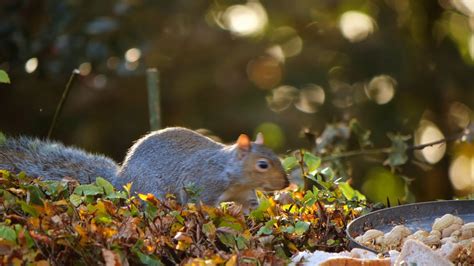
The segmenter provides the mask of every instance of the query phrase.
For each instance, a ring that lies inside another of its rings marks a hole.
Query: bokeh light
[[[357,42],[361,41],[365,39],[374,32],[376,25],[375,21],[368,15],[358,11],[346,11],[340,18],[339,25],[342,35],[351,42]]]
[[[373,78],[366,87],[366,92],[367,96],[378,104],[381,105],[385,104],[392,100],[395,94],[396,80],[391,77],[387,75],[381,75]]]
[[[80,64],[79,69],[80,75],[85,76],[89,75],[91,73],[92,67],[91,63],[87,62],[83,62],[85,63]]]
[[[309,84],[301,88],[299,92],[299,96],[297,101],[294,106],[299,110],[306,113],[313,113],[317,112],[319,107],[324,104],[325,98],[325,93],[323,88],[317,85],[313,84]]]
[[[294,87],[286,85],[284,85],[276,88],[272,90],[272,94],[268,96],[266,98],[268,106],[272,111],[276,112],[280,112],[285,110],[289,107],[291,106],[294,101],[298,96],[298,91],[299,90]]]
[[[449,170],[449,177],[451,182],[453,186],[459,193],[464,194],[474,193],[474,157],[472,153],[468,154],[462,154],[455,157],[451,163]]]
[[[277,43],[281,48],[284,56],[288,58],[288,57],[292,57],[297,55],[301,53],[303,46],[303,41],[301,37],[297,34],[296,30],[290,27],[286,26],[285,27],[281,27],[274,30],[271,35],[270,39],[273,43]]]
[[[276,59],[281,63],[284,63],[285,61],[285,55],[281,46],[279,45],[274,45],[270,47],[266,50],[266,52],[267,54]]]
[[[263,31],[268,21],[267,15],[265,10],[261,4],[255,1],[256,2],[249,2],[244,5],[233,5],[227,8],[222,17],[225,27],[235,35],[238,36],[244,36],[255,35]]]
[[[133,71],[137,69],[139,65],[138,61],[134,61],[136,62],[126,62],[125,64],[125,68],[129,71]]]
[[[262,56],[258,58],[250,61],[247,66],[247,74],[249,78],[258,88],[263,89],[270,89],[278,85],[282,78],[283,71],[282,66],[279,60],[271,56]]]
[[[421,145],[437,141],[445,138],[443,134],[440,130],[435,124],[430,121],[426,120],[422,120],[419,126],[415,132],[415,136],[414,140],[416,145]],[[435,164],[443,158],[446,152],[446,143],[442,143],[432,146],[428,146],[421,150],[415,151],[420,154],[425,161],[431,164]]]
[[[449,119],[448,120],[449,122],[454,124],[456,127],[461,128],[465,128],[468,126],[471,121],[472,114],[472,110],[469,107],[462,103],[458,102],[453,102],[449,107],[448,115]]]
[[[96,75],[93,80],[93,84],[96,89],[104,89],[107,84],[107,77],[105,75],[101,74],[97,75]]]
[[[127,62],[133,63],[139,60],[141,56],[141,50],[137,48],[129,48],[125,53],[125,58]]]
[[[285,143],[285,136],[283,130],[276,124],[270,122],[266,122],[261,124],[257,127],[255,131],[255,135],[259,132],[261,132],[264,136],[264,144],[268,147],[274,149],[278,149],[282,147]]]
[[[120,63],[120,59],[118,57],[114,56],[108,58],[106,63],[108,68],[112,70],[116,69],[119,65]]]
[[[452,5],[458,10],[468,16],[473,16],[474,14],[474,1],[470,0],[451,0]]]
[[[32,73],[37,69],[38,65],[38,59],[35,57],[28,59],[27,62],[25,64],[25,71],[28,73]]]

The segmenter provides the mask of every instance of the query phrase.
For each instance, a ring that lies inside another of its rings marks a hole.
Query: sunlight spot
[[[268,105],[271,110],[275,112],[280,112],[286,110],[294,101],[297,97],[298,95],[298,91],[299,90],[294,87],[286,85],[284,85],[279,87],[272,90],[272,94],[266,98],[267,102]]]
[[[372,34],[374,30],[376,25],[374,20],[368,15],[358,11],[346,11],[341,17],[339,22],[339,26],[343,36],[351,42],[358,42],[363,40],[367,38],[371,34]]]
[[[269,89],[274,87],[279,84],[282,78],[283,70],[279,60],[271,56],[262,56],[249,62],[247,66],[247,74],[249,78],[258,88],[263,89]]]
[[[35,57],[31,58],[25,63],[25,71],[28,73],[32,73],[37,69],[38,65],[38,59]]]
[[[127,50],[125,54],[125,58],[127,62],[133,63],[139,60],[141,56],[141,50],[137,48],[132,48],[128,50]]]
[[[259,33],[263,30],[266,25],[268,20],[267,15],[265,10],[261,4],[255,1],[256,2],[249,2],[244,5],[234,5],[227,8],[223,15],[224,23],[227,29],[231,31],[234,35],[239,36],[245,36],[254,35]]]
[[[324,103],[325,99],[325,93],[323,88],[317,85],[313,84],[308,84],[301,89],[299,93],[298,101],[295,103],[295,107],[299,110],[306,113],[313,113],[317,112],[319,107]]]
[[[420,145],[444,139],[444,135],[435,124],[430,121],[426,120],[422,120],[418,128],[415,132],[415,145]],[[427,147],[423,149],[418,151],[422,156],[425,161],[431,164],[435,164],[443,158],[446,152],[446,143],[436,145]]]
[[[454,188],[459,191],[466,191],[471,193],[474,192],[474,156],[459,155],[452,161],[449,170],[449,176]]]
[[[80,75],[85,76],[89,75],[91,73],[92,67],[91,63],[87,62],[82,63],[79,67]]]
[[[93,80],[94,87],[98,89],[102,89],[106,86],[107,82],[107,77],[105,75],[101,74],[97,75],[96,75]]]
[[[381,105],[388,103],[394,96],[395,92],[396,80],[391,77],[387,75],[381,75],[373,78],[365,88],[367,96],[378,104]]]
[[[449,117],[449,121],[453,123],[459,128],[466,128],[469,124],[471,120],[472,112],[472,111],[469,107],[462,103],[458,102],[453,102],[449,107],[448,115]]]

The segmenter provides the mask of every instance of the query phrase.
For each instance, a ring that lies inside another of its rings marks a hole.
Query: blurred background
[[[188,1],[107,0],[101,1],[66,0],[2,0],[0,4],[0,68],[9,74],[12,84],[0,84],[0,130],[8,135],[46,136],[57,104],[73,69],[79,69],[80,75],[74,84],[53,136],[64,143],[107,155],[120,162],[133,142],[149,130],[146,82],[146,68],[155,67],[160,71],[161,109],[164,126],[180,126],[209,129],[225,142],[232,142],[241,133],[255,134],[262,130],[269,145],[282,155],[299,148],[313,149],[323,154],[337,151],[337,146],[321,146],[327,139],[324,134],[348,141],[340,151],[360,148],[351,144],[347,125],[353,118],[371,132],[372,148],[390,147],[391,143],[386,133],[395,132],[410,136],[412,144],[420,144],[456,135],[468,126],[473,116],[474,92],[474,0],[356,0]],[[392,202],[401,198],[420,201],[474,194],[474,144],[467,142],[451,142],[409,154],[411,162],[394,171],[382,165],[384,158],[377,156],[356,156],[334,162],[345,166],[344,178],[351,178],[354,185],[374,200],[385,201],[388,194]]]

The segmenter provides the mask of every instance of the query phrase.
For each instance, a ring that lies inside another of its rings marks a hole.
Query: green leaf
[[[228,247],[232,248],[234,247],[236,243],[235,236],[229,233],[222,232],[218,232],[217,236],[222,243]]]
[[[398,166],[405,164],[408,160],[407,152],[408,146],[409,145],[405,142],[411,138],[411,136],[405,136],[398,134],[393,134],[389,133],[388,136],[392,142],[392,146],[391,147],[389,156],[385,163],[393,167]]]
[[[301,235],[305,233],[309,228],[310,224],[309,222],[299,221],[295,224],[295,232],[297,235]]]
[[[71,194],[69,198],[70,202],[76,207],[78,207],[83,201],[82,196],[75,194]]]
[[[0,225],[0,238],[2,238],[9,241],[14,242],[16,242],[17,237],[16,233],[14,229],[4,225]]]
[[[202,225],[202,230],[204,234],[205,234],[207,238],[214,239],[214,238],[216,234],[216,228],[212,221],[209,222]]]
[[[103,189],[100,187],[93,184],[88,184],[84,185],[81,185],[75,188],[74,193],[74,194],[81,195],[96,195],[101,194],[103,193]]]
[[[268,221],[267,221],[263,227],[261,227],[257,233],[257,237],[258,236],[262,234],[271,235],[273,232],[273,225],[277,223],[277,219],[272,219]]]
[[[11,82],[9,77],[7,73],[5,72],[7,71],[1,70],[0,71],[0,83],[6,83],[10,84]]]
[[[97,177],[95,184],[96,182],[97,186],[102,187],[105,192],[105,195],[109,195],[110,194],[114,191],[114,187],[110,182],[105,179],[101,177]]]
[[[320,166],[321,162],[321,158],[316,156],[309,152],[305,152],[303,157],[304,163],[305,161],[307,168],[308,166],[308,172],[310,172],[310,173],[314,171]]]
[[[340,189],[344,196],[347,200],[351,200],[355,199],[360,201],[362,200],[366,200],[366,198],[363,194],[356,190],[352,188],[348,182],[339,182],[338,185],[339,189]]]
[[[176,218],[179,223],[184,224],[184,219],[180,214],[180,212],[176,211],[171,211],[170,214],[171,215],[175,218]]]
[[[135,250],[135,253],[139,259],[141,263],[145,264],[143,265],[158,266],[164,266],[164,265],[159,259],[154,256],[150,255],[147,255],[137,250]]]
[[[264,219],[264,214],[269,207],[271,206],[270,201],[266,198],[261,198],[260,201],[259,206],[254,210],[250,213],[250,217],[255,219],[258,221],[260,221]]]
[[[294,226],[290,225],[287,226],[282,228],[281,231],[283,232],[290,233],[290,234],[295,232],[295,230]]]
[[[284,171],[288,171],[294,168],[298,165],[298,161],[296,157],[292,156],[285,158],[282,163],[283,167],[286,170]]]
[[[237,248],[241,250],[247,248],[248,246],[248,241],[242,236],[237,236],[235,239],[237,246]]]
[[[27,203],[24,201],[20,201],[20,203],[22,211],[34,217],[38,217],[39,215],[38,211],[31,205]]]
[[[29,192],[30,196],[29,199],[30,203],[32,203],[38,205],[43,205],[43,201],[42,201],[45,197],[44,193],[36,186],[34,185],[28,185],[24,188]]]

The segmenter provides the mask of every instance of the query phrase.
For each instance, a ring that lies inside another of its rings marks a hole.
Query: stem
[[[78,69],[74,69],[71,75],[60,100],[58,104],[52,121],[49,130],[48,129],[47,139],[50,139],[54,128],[57,122],[59,116],[63,108],[65,100],[66,100],[68,96],[74,80],[76,76],[80,73]]]
[[[160,96],[159,75],[159,71],[155,68],[148,68],[147,71],[147,79],[148,101],[149,110],[150,128],[152,130],[157,130],[161,128],[161,111]]]

